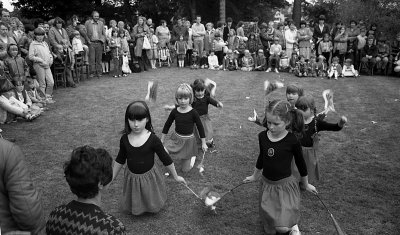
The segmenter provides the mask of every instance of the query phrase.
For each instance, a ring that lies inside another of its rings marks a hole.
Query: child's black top
[[[199,98],[195,97],[192,104],[193,109],[194,109],[198,112],[199,116],[205,115],[208,114],[208,105],[211,104],[216,107],[218,107],[218,102],[214,99],[209,96],[205,95],[204,96],[203,98]]]
[[[305,130],[300,141],[301,145],[304,147],[312,147],[313,145],[313,138],[312,138],[316,131],[339,131],[343,128],[338,125],[338,124],[329,123],[325,121],[318,118],[316,119],[314,118],[309,124],[305,124]],[[317,130],[314,129],[317,128]]]
[[[297,138],[294,134],[290,132],[282,139],[276,142],[270,141],[267,135],[267,129],[258,135],[259,139],[259,143],[260,153],[256,164],[256,168],[260,170],[263,169],[262,175],[268,179],[268,180],[277,181],[281,179],[289,177],[292,175],[291,168],[292,161],[294,155],[295,162],[299,171],[301,176],[307,176],[307,167],[303,157],[302,150],[300,143]]]
[[[206,57],[201,57],[200,60],[200,66],[203,65],[208,65],[208,58]]]
[[[129,169],[132,173],[138,174],[142,174],[148,171],[153,168],[154,162],[154,156],[155,152],[159,158],[166,167],[174,162],[165,150],[163,145],[160,140],[155,134],[151,133],[148,139],[142,146],[136,147],[131,145],[128,139],[128,135],[126,134],[123,135],[120,140],[120,147],[117,158],[116,157],[116,162],[123,165],[126,161]]]
[[[201,138],[205,138],[205,135],[204,128],[201,122],[200,117],[196,110],[194,109],[186,113],[181,113],[177,111],[177,108],[174,108],[171,112],[165,124],[162,132],[163,134],[167,134],[169,130],[169,129],[174,121],[175,119],[175,132],[182,135],[189,135],[193,134],[194,126],[194,124],[196,124],[200,137]]]

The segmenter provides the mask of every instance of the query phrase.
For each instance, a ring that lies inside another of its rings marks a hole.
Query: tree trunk
[[[191,14],[191,22],[193,22],[196,18],[196,0],[191,0],[187,1],[189,2],[189,7]]]
[[[219,0],[220,5],[220,9],[219,13],[220,15],[220,21],[223,23],[225,23],[226,15],[226,0]]]
[[[302,0],[294,0],[293,5],[293,9],[292,18],[296,26],[296,27],[300,27],[301,15],[301,4]]]

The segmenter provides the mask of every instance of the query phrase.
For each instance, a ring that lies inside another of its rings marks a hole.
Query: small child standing
[[[126,77],[128,74],[132,73],[129,66],[129,62],[131,59],[131,58],[128,41],[127,38],[127,33],[124,31],[126,30],[119,30],[118,32],[120,40],[121,48],[121,59],[122,63],[121,64],[121,68],[122,76]],[[146,50],[147,53],[150,50]]]
[[[328,73],[328,78],[334,78],[336,81],[341,74],[342,70],[341,64],[340,66],[339,62],[339,58],[335,56],[336,57],[333,57],[331,65],[329,66]]]
[[[122,38],[118,37],[118,31],[117,29],[113,29],[112,32],[112,37],[110,38],[110,42],[109,46],[111,51],[111,56],[114,67],[114,78],[123,76],[122,75],[122,58],[121,43],[121,39]]]
[[[298,225],[300,218],[300,191],[298,181],[292,176],[291,165],[293,158],[301,174],[301,181],[306,191],[317,193],[316,187],[308,183],[308,176],[307,167],[303,157],[301,146],[295,133],[302,133],[304,129],[304,122],[301,113],[293,108],[288,101],[274,100],[266,107],[266,116],[267,130],[262,131],[258,136],[259,141],[260,151],[254,172],[252,175],[245,178],[244,182],[252,182],[261,179],[261,187],[259,196],[260,215],[264,230],[268,234],[283,233],[300,234]]]
[[[175,49],[177,54],[178,64],[180,68],[183,68],[184,66],[184,62],[187,50],[187,42],[183,40],[183,36],[181,35],[178,42],[177,40],[175,44]]]
[[[198,151],[196,139],[193,133],[195,123],[201,139],[203,152],[206,152],[208,148],[206,142],[204,129],[199,114],[191,106],[194,98],[193,91],[190,85],[185,83],[179,85],[175,94],[175,99],[179,106],[172,110],[163,128],[161,139],[161,143],[165,143],[165,138],[173,122],[175,121],[175,132],[171,134],[170,141],[165,146],[172,157],[177,160],[182,160],[182,172],[188,172],[193,168]]]
[[[205,83],[203,79],[196,79],[193,84],[192,87],[194,91],[194,99],[192,105],[193,109],[197,111],[200,117],[200,119],[204,128],[206,139],[206,144],[210,147],[214,147],[213,132],[213,127],[210,118],[208,114],[208,105],[210,104],[218,108],[223,108],[223,104],[211,97],[206,91],[206,87]],[[195,128],[195,134],[197,140],[197,144],[201,146],[201,140],[198,132]]]
[[[212,51],[211,49],[210,54],[208,57],[208,68],[211,70],[219,70],[220,68],[218,61],[218,57],[215,55],[213,49]]]
[[[148,37],[150,42],[151,48],[152,49],[148,50],[148,55],[147,55],[149,60],[150,60],[151,67],[152,69],[156,69],[156,61],[158,58],[158,39],[156,35],[154,35],[154,29],[152,28],[150,28]]]
[[[9,78],[10,77],[12,81],[25,81],[27,76],[28,78],[29,76],[29,68],[24,58],[23,59],[20,55],[18,46],[14,44],[9,44],[7,50],[8,57],[4,60],[4,71],[9,74]]]
[[[356,70],[355,69],[351,59],[346,59],[343,67],[342,76],[345,77],[358,77],[359,75],[358,71]]]
[[[314,100],[311,96],[303,96],[298,99],[295,106],[299,111],[302,115],[304,119],[305,128],[299,141],[300,141],[302,148],[303,156],[307,167],[308,173],[308,180],[311,182],[317,182],[320,178],[319,161],[317,156],[316,151],[318,147],[319,137],[319,131],[340,131],[343,127],[347,121],[347,117],[342,116],[339,122],[335,124],[327,122],[316,116],[317,112]],[[299,179],[299,174],[296,168],[293,163],[292,172],[294,173],[293,175]]]
[[[155,153],[161,161],[169,170],[177,182],[186,184],[184,178],[178,175],[173,162],[171,158],[165,150],[163,145],[160,140],[154,133],[149,109],[145,102],[141,101],[135,101],[128,105],[127,110],[126,108],[123,136],[121,137],[118,155],[114,163],[112,180],[114,180],[125,163],[127,163],[124,175],[123,192],[121,206],[122,210],[134,215],[139,215],[146,212],[157,213],[164,207],[167,197],[165,179],[157,165],[154,161]]]
[[[331,43],[330,38],[328,34],[324,34],[323,39],[319,44],[318,49],[318,55],[321,55],[325,57],[328,62],[330,61],[333,48],[332,41]]]

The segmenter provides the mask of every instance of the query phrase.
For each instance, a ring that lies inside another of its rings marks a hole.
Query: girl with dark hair
[[[252,182],[261,179],[261,185],[259,202],[261,219],[264,229],[267,234],[285,233],[296,234],[300,234],[298,226],[300,215],[300,191],[298,181],[292,176],[291,165],[293,158],[300,172],[302,182],[305,190],[313,193],[317,193],[316,187],[308,183],[308,176],[306,164],[304,160],[300,143],[296,137],[304,131],[304,123],[302,114],[297,110],[293,109],[289,102],[281,100],[273,100],[266,108],[266,116],[267,130],[265,130],[258,135],[260,151],[254,172],[252,175],[245,178],[244,182]]]
[[[129,214],[138,215],[148,212],[155,213],[159,212],[165,204],[167,197],[164,177],[154,160],[156,154],[162,162],[168,169],[176,181],[182,183],[187,184],[182,176],[177,175],[173,161],[165,149],[159,138],[154,133],[149,108],[145,102],[141,101],[135,101],[128,105],[125,115],[125,126],[122,132],[123,135],[120,140],[120,147],[118,155],[114,162],[113,171],[113,180],[116,178],[123,165],[127,162],[127,166],[125,169],[123,185],[123,193],[121,203],[121,209]]]
[[[297,101],[295,105],[298,111],[302,114],[304,119],[305,129],[301,139],[299,140],[301,144],[302,148],[303,157],[307,166],[308,176],[308,180],[311,182],[317,182],[320,178],[318,159],[316,152],[318,146],[319,138],[319,131],[340,131],[343,127],[347,121],[347,117],[342,116],[338,123],[329,123],[323,120],[317,116],[317,112],[314,99],[310,96],[301,96]],[[292,164],[292,171],[294,176],[298,179],[300,179],[300,176],[299,172],[294,164]]]

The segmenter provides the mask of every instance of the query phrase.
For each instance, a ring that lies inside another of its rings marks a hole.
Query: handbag
[[[128,57],[127,55],[123,55],[122,60],[122,72],[125,74],[130,74],[131,72],[131,70],[129,66],[129,62]]]
[[[142,49],[148,50],[151,49],[150,41],[149,40],[147,36],[145,36],[143,41],[143,45]]]

